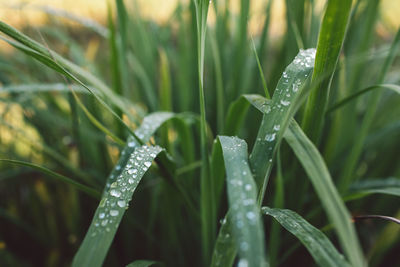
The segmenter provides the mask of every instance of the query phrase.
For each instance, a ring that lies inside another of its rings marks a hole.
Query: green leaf
[[[330,266],[335,267],[350,266],[345,260],[342,254],[339,253],[327,237],[319,230],[310,224],[296,212],[286,209],[274,209],[267,207],[262,207],[262,213],[273,217],[287,230],[297,237],[304,245],[319,266]]]
[[[144,145],[135,149],[135,150],[129,157],[127,164],[122,166],[118,165],[114,168],[117,170],[122,170],[120,174],[111,185],[109,190],[104,194],[95,213],[91,224],[83,242],[74,258],[72,265],[73,267],[82,266],[101,266],[107,254],[109,248],[115,235],[126,209],[128,208],[129,203],[136,188],[142,178],[151,165],[151,163],[162,150],[159,146],[148,146]]]
[[[71,92],[71,89],[78,93],[83,93],[87,94],[88,92],[89,91],[85,90],[80,86],[75,85],[71,85],[60,83],[49,84],[43,83],[45,84],[25,84],[11,85],[0,87],[0,93],[30,93],[53,92],[63,92],[67,93]],[[91,90],[96,90],[93,88],[91,88]]]
[[[215,245],[213,252],[212,258],[211,267],[232,267],[237,251],[235,244],[235,240],[232,234],[232,230],[230,218],[230,210],[225,217],[221,222],[221,226],[219,232]]]
[[[246,263],[250,266],[267,266],[264,254],[265,254],[264,233],[260,217],[260,212],[257,203],[257,189],[250,170],[248,162],[247,145],[245,141],[235,137],[220,136],[219,139],[222,148],[227,177],[227,184],[228,198],[231,211],[229,214],[229,219],[231,222],[232,231],[235,236],[236,244],[241,260],[238,262]]]
[[[138,260],[136,261],[135,261],[125,266],[128,267],[148,267],[153,265],[157,263],[158,262],[146,260]]]
[[[4,162],[7,163],[20,165],[29,167],[38,170],[43,173],[47,175],[47,177],[69,184],[73,186],[77,189],[82,191],[89,195],[98,199],[100,198],[100,193],[92,188],[89,187],[85,185],[79,183],[70,178],[54,172],[51,170],[42,166],[32,163],[17,160],[5,159],[0,159],[0,162]]]
[[[313,69],[315,53],[315,49],[310,49],[306,50],[301,50],[292,63],[286,69],[278,83],[270,104],[265,111],[253,150],[250,156],[250,161],[254,176],[260,191],[259,198],[259,202],[263,199],[272,165],[272,160],[277,148],[280,144],[283,134],[287,127],[289,120],[295,113],[302,102],[307,90],[303,90],[305,84]]]
[[[312,78],[312,82],[317,83],[310,94],[309,99],[306,105],[303,122],[303,129],[313,142],[318,141],[323,126],[324,114],[329,97],[330,88],[336,66],[338,61],[341,48],[342,48],[351,10],[352,4],[351,0],[329,0],[322,22],[318,39],[316,59],[315,60],[315,67]]]
[[[400,87],[399,85],[391,84],[380,84],[376,85],[370,86],[359,91],[341,100],[337,103],[330,107],[326,112],[326,114],[328,114],[334,111],[353,100],[354,100],[358,97],[372,90],[377,89],[388,89],[393,91],[398,94],[400,94]]]
[[[391,177],[390,178],[380,179],[370,179],[357,182],[351,185],[349,193],[345,198],[347,200],[352,200],[364,197],[373,194],[386,194],[400,197],[400,178]]]
[[[360,245],[358,241],[354,226],[351,222],[351,217],[348,211],[338,193],[322,157],[314,145],[303,132],[294,120],[291,120],[288,129],[285,133],[285,138],[289,145],[290,145],[307,174],[330,220],[334,226],[339,238],[340,243],[346,255],[353,266],[365,266],[365,262]]]

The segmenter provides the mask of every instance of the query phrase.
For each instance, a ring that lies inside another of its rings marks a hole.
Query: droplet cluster
[[[104,195],[99,205],[92,223],[96,227],[91,233],[92,236],[96,236],[97,234],[105,231],[109,232],[112,228],[116,229],[124,212],[128,208],[128,204],[138,184],[145,173],[150,167],[152,162],[156,156],[162,149],[157,146],[151,146],[144,145],[134,150],[134,151],[130,156],[125,166],[116,165],[115,169],[122,169],[119,176],[110,185],[110,189]]]

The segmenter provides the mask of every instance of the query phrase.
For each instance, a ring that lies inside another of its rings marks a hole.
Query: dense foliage
[[[400,124],[399,71],[400,31],[387,28],[381,19],[382,10],[377,0],[336,0],[322,1],[306,0],[286,0],[286,18],[278,38],[269,31],[274,0],[265,1],[264,17],[258,18],[261,31],[252,34],[248,22],[252,17],[250,0],[238,0],[239,12],[232,12],[230,0],[202,0],[180,1],[168,22],[161,25],[143,18],[135,1],[117,0],[110,4],[106,27],[88,19],[46,8],[50,21],[45,27],[25,27],[22,33],[4,21],[0,23],[1,39],[16,49],[0,55],[0,266],[151,266],[311,266],[395,266],[400,260],[396,253],[400,248],[399,206],[400,186]],[[80,25],[72,27],[60,22],[60,16]],[[211,12],[214,21],[206,23]]]

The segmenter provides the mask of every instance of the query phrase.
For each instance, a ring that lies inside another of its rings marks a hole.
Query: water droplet
[[[242,228],[244,225],[243,221],[239,220],[236,222],[237,229],[238,228]]]
[[[128,143],[129,148],[130,147],[134,147],[135,146],[135,142],[133,141],[132,141]]]
[[[116,216],[120,213],[119,212],[118,210],[110,210],[110,212],[109,212],[111,216]]]
[[[147,161],[148,162],[144,162],[144,164],[146,167],[150,167],[151,166],[151,162]]]
[[[118,206],[122,208],[126,206],[126,201],[124,200],[119,200],[117,203]]]
[[[271,133],[273,134],[268,134],[265,136],[265,140],[269,142],[271,142],[275,140],[276,134],[277,133]]]
[[[108,219],[106,219],[102,221],[101,224],[103,226],[107,225],[108,221]]]
[[[129,178],[128,181],[129,184],[133,184],[134,183],[134,179],[133,178]]]
[[[290,103],[290,101],[282,100],[279,102],[284,106],[288,106]]]
[[[245,259],[240,259],[238,263],[238,267],[248,267],[249,265],[248,261]]]
[[[120,164],[119,166],[118,164],[115,168],[116,170],[120,170],[121,168]]]
[[[100,220],[101,219],[105,218],[105,213],[100,213],[99,216]]]
[[[280,125],[274,125],[273,129],[276,131],[279,131],[280,129]]]
[[[112,188],[117,187],[118,183],[117,182],[113,182],[110,186]]]
[[[246,242],[241,242],[240,245],[240,249],[243,251],[247,251],[249,248],[249,244]]]
[[[247,212],[246,215],[246,216],[249,220],[254,221],[256,217],[256,214],[254,212],[250,211],[251,212]]]
[[[120,191],[113,189],[110,191],[110,195],[116,197],[120,197],[121,193]]]
[[[244,176],[248,173],[245,171],[243,171],[242,174]]]
[[[137,169],[130,169],[126,172],[128,172],[128,174],[132,174],[137,173]]]
[[[252,188],[253,187],[249,184],[246,184],[245,186],[245,190],[250,191]]]

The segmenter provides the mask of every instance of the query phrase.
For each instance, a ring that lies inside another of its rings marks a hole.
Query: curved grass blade
[[[151,137],[163,123],[174,117],[174,113],[168,112],[156,112],[146,116],[143,120],[142,124],[139,128],[135,130],[135,134],[145,143],[149,141]],[[125,166],[130,156],[138,146],[142,145],[132,136],[128,136],[127,144],[122,151],[119,159],[116,166]],[[103,192],[103,195],[107,193],[113,180],[122,173],[121,169],[115,166],[109,177],[106,185]]]
[[[391,84],[377,84],[379,85],[374,85],[363,89],[343,99],[329,108],[326,112],[326,114],[328,114],[334,111],[353,100],[354,100],[358,97],[366,93],[375,89],[388,89],[400,94],[400,87],[399,85]]]
[[[144,260],[139,260],[135,261],[125,266],[128,267],[147,267],[151,266],[155,264],[156,264],[158,263],[154,261]]]
[[[350,188],[349,194],[345,198],[346,201],[351,200],[358,199],[371,194],[384,194],[396,196],[400,197],[400,178],[391,177],[384,179],[370,179],[357,182],[353,184]]]
[[[338,193],[322,157],[315,146],[307,137],[295,121],[291,119],[288,129],[285,133],[285,139],[291,147],[305,170],[317,194],[321,201],[330,220],[334,226],[339,238],[340,243],[343,249],[345,254],[353,266],[366,266],[365,262],[359,242],[354,227],[351,223],[351,218],[349,213]]]
[[[328,266],[335,267],[350,266],[345,260],[343,255],[339,253],[327,237],[319,230],[310,224],[296,212],[286,209],[274,209],[267,207],[263,207],[261,210],[263,214],[274,217],[283,227],[294,235],[301,241],[319,266]]]
[[[17,42],[0,37],[2,39],[18,49],[38,60],[53,69],[67,76],[82,85],[97,98],[100,98],[96,91],[92,91],[79,80],[75,77],[69,77],[73,75],[66,70],[70,70],[86,80],[96,88],[97,88],[99,93],[103,94],[105,98],[115,106],[124,111],[128,115],[130,114],[129,109],[125,101],[118,97],[111,89],[95,76],[84,69],[62,57],[60,55],[37,42],[0,20],[0,31],[17,41]]]
[[[61,181],[65,183],[69,184],[73,186],[77,189],[87,194],[92,197],[97,198],[95,199],[100,199],[100,193],[92,188],[77,182],[72,179],[52,171],[52,170],[36,164],[17,160],[5,159],[0,159],[0,162],[2,162],[19,165],[23,166],[27,166],[31,168],[35,169],[47,175],[47,177],[52,178],[55,180]]]
[[[272,160],[278,146],[287,127],[289,120],[295,113],[301,103],[303,98],[302,94],[305,94],[304,86],[313,69],[315,54],[315,49],[308,49],[306,50],[301,50],[292,63],[286,69],[278,83],[270,105],[265,111],[253,150],[250,156],[250,162],[256,182],[260,191],[259,198],[260,203],[263,199],[272,165]]]
[[[31,93],[52,92],[56,92],[71,93],[70,88],[76,92],[77,93],[82,93],[86,94],[89,92],[86,90],[82,89],[82,86],[64,84],[62,83],[55,83],[53,84],[25,84],[11,85],[0,87],[0,93]],[[93,88],[91,88],[91,90],[96,90]]]
[[[310,94],[305,109],[304,117],[302,125],[304,130],[313,142],[318,141],[323,126],[324,114],[328,101],[330,88],[336,66],[338,61],[341,48],[342,48],[352,6],[352,1],[346,0],[329,0],[322,22],[318,39],[316,59],[315,60],[315,67],[312,78],[312,82],[317,82],[316,86]]]
[[[123,166],[117,164],[116,169],[122,169],[121,174],[117,177],[116,181],[112,183],[109,191],[105,193],[95,213],[91,224],[83,242],[74,258],[72,265],[74,267],[82,266],[86,267],[93,266],[101,266],[107,254],[107,252],[112,242],[122,218],[136,188],[142,178],[151,165],[151,163],[162,150],[159,146],[148,146],[144,145],[135,149],[135,151],[130,155],[127,163]]]
[[[257,195],[256,185],[254,181],[248,164],[247,145],[245,141],[235,137],[220,136],[219,139],[222,148],[227,178],[227,187],[229,204],[231,209],[229,216],[232,227],[232,232],[235,236],[236,242],[240,257],[239,263],[246,264],[249,266],[267,266],[265,255],[264,233],[260,217],[260,212],[256,201]]]

